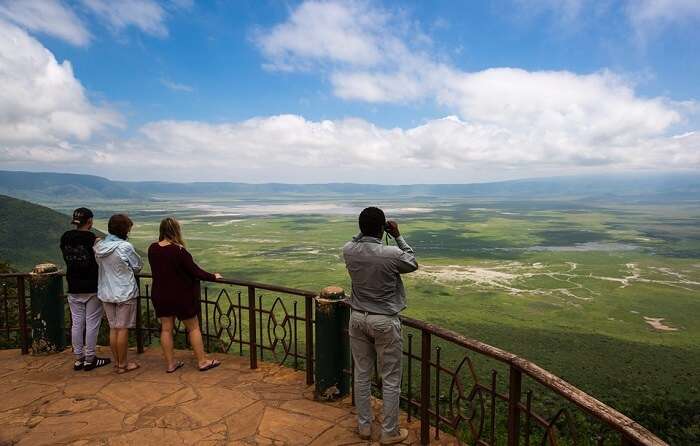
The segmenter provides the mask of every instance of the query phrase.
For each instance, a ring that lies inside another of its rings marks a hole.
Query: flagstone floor
[[[373,442],[362,442],[354,432],[356,425],[354,410],[349,401],[322,403],[313,400],[313,387],[306,386],[303,372],[263,362],[257,370],[249,370],[247,359],[228,355],[213,355],[224,362],[219,368],[203,373],[195,368],[191,353],[179,350],[175,355],[187,365],[173,374],[165,374],[159,350],[151,350],[141,355],[131,353],[129,358],[142,364],[140,370],[117,376],[109,365],[86,373],[72,371],[72,356],[69,352],[47,356],[21,355],[18,350],[0,350],[0,445],[39,445],[56,444],[87,445],[171,445],[192,444],[215,445],[345,445],[378,444],[379,425],[373,426]],[[408,424],[403,413],[402,423],[411,430],[406,444],[418,444],[419,425],[415,420]],[[439,444],[454,444],[445,434]],[[382,403],[375,400],[375,412]],[[103,348],[101,356],[110,356]]]

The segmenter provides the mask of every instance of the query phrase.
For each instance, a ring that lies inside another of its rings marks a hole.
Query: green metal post
[[[350,393],[350,371],[351,365],[349,341],[348,337],[349,307],[346,303],[343,289],[338,287],[327,287],[321,291],[320,295],[316,299],[316,318],[315,325],[316,329],[315,362],[315,397],[319,400],[333,400],[344,397]]]
[[[29,279],[31,306],[30,322],[32,335],[32,354],[42,354],[59,352],[65,349],[66,345],[65,326],[65,307],[63,297],[63,281],[55,264],[40,264],[35,267]]]

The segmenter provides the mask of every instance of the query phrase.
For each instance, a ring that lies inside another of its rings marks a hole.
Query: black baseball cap
[[[93,213],[90,209],[83,207],[74,210],[72,219],[73,218],[71,223],[77,225],[84,225],[89,219],[93,218]]]

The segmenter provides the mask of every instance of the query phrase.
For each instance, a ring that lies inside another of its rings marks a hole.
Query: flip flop
[[[177,361],[177,362],[172,370],[166,370],[166,373],[173,373],[185,365],[184,362],[180,361]]]
[[[129,365],[122,367],[118,367],[116,374],[122,374],[130,372],[136,370],[140,368],[140,365],[136,363],[132,363],[133,365],[131,368]]]
[[[200,372],[204,372],[217,367],[222,363],[216,359],[212,359],[208,364],[202,367],[198,367]]]

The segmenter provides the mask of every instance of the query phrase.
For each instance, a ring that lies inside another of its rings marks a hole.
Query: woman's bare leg
[[[200,367],[207,365],[208,361],[204,351],[202,336],[199,324],[198,317],[193,318],[182,321],[187,328],[189,340]]]
[[[124,365],[120,361],[118,350],[118,329],[114,328],[110,328],[109,341],[110,339],[110,346],[114,362],[116,367],[123,367]]]
[[[128,341],[128,328],[118,328],[117,331],[117,347],[120,360],[120,366],[123,368],[133,369],[138,367],[138,364],[134,363],[130,363],[127,361]]]
[[[161,336],[160,340],[164,356],[167,366],[167,370],[173,370],[175,366],[174,355],[174,342],[173,337],[174,321],[174,317],[160,317],[161,327]]]

